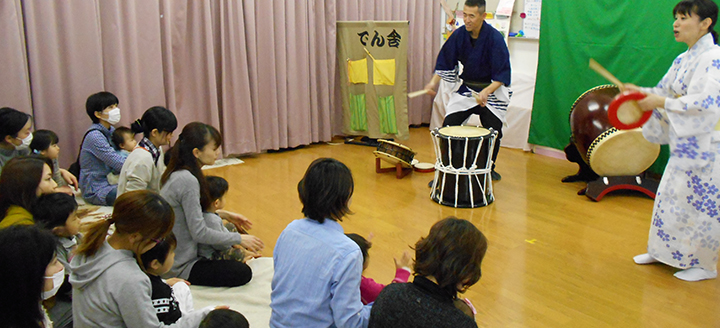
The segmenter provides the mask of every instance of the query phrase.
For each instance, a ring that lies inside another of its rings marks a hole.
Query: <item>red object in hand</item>
[[[608,118],[611,124],[618,129],[622,130],[626,130],[638,128],[648,121],[652,114],[652,111],[643,111],[636,102],[645,98],[644,94],[637,92],[624,92],[615,97],[608,107]]]

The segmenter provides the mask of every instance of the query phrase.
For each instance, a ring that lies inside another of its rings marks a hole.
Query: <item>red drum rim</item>
[[[631,130],[640,127],[648,121],[652,115],[652,111],[645,111],[638,121],[628,124],[623,123],[618,117],[618,111],[622,104],[628,101],[636,101],[646,98],[644,94],[637,92],[627,92],[619,95],[611,102],[608,108],[608,118],[611,124],[618,129],[623,130]]]
[[[435,165],[431,163],[423,162],[413,163],[413,167],[416,172],[423,173],[427,173],[434,172],[435,170]]]

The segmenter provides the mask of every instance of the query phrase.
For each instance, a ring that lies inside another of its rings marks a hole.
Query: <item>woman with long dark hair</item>
[[[57,185],[53,178],[52,165],[52,161],[47,158],[40,156],[20,156],[12,159],[8,162],[0,175],[0,229],[19,224],[24,225],[30,225],[35,224],[31,212],[32,208],[38,197],[44,194],[55,192]]]
[[[47,328],[54,327],[41,303],[45,299],[52,297],[62,283],[64,276],[64,268],[55,256],[56,238],[48,231],[32,226],[19,225],[0,230],[0,261],[0,307],[0,321],[3,327],[14,328],[23,328],[30,327]]]
[[[217,286],[237,286],[246,284],[252,277],[252,271],[247,264],[233,260],[215,260],[201,259],[198,255],[198,244],[225,246],[240,245],[251,251],[260,251],[264,243],[258,238],[251,235],[243,235],[233,232],[218,231],[208,228],[203,216],[202,209],[207,207],[213,201],[209,195],[207,182],[201,168],[205,165],[212,165],[217,158],[222,141],[219,131],[212,126],[199,122],[192,122],[184,127],[176,143],[170,151],[170,161],[161,179],[162,187],[160,193],[170,204],[175,212],[176,220],[173,231],[177,239],[176,259],[172,269],[168,275],[176,276],[187,280],[194,285]],[[218,210],[218,215],[240,226],[249,226],[249,220],[238,214]]]

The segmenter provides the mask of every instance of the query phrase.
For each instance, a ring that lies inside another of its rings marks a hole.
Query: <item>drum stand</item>
[[[376,158],[376,173],[382,173],[394,171],[396,172],[396,179],[400,179],[404,177],[412,171],[412,170],[411,166],[410,168],[403,167],[402,163],[399,162],[395,164],[395,167],[386,168],[382,168],[381,165],[381,160],[380,158]]]
[[[659,183],[659,181],[647,177],[645,173],[642,174],[634,176],[620,176],[600,177],[597,179],[588,183],[586,189],[580,191],[578,194],[584,193],[586,196],[595,201],[599,201],[608,193],[617,190],[634,190],[642,192],[654,200]]]

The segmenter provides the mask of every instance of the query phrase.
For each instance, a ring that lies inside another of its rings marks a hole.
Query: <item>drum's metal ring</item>
[[[588,164],[589,162],[590,164],[591,157],[597,145],[604,139],[609,136],[618,132],[618,129],[614,128],[611,128],[601,134],[596,138],[595,138],[591,144],[588,148],[588,150],[586,154]]]
[[[577,98],[574,102],[569,113],[568,119],[570,120],[571,115],[577,104],[579,102],[588,94],[597,90],[613,88],[619,88],[615,85],[611,84],[607,84],[603,85],[600,85],[590,89],[586,91]]]
[[[439,133],[439,131],[440,127],[435,129],[431,131],[432,136],[443,138],[441,139],[460,140],[469,140],[480,139],[484,138],[495,137],[498,135],[498,131],[497,131],[492,128],[485,128],[491,132],[488,135],[469,137],[455,136],[451,136]]]

